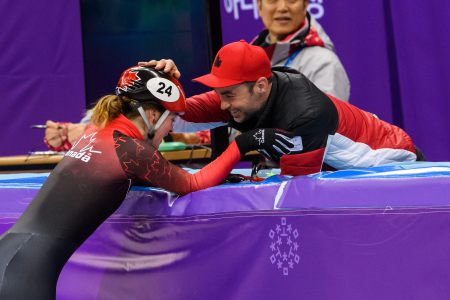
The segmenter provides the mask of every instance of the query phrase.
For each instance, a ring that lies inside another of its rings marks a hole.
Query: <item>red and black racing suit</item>
[[[241,156],[236,144],[232,144],[223,155],[195,174],[191,174],[167,161],[154,147],[145,142],[134,124],[122,115],[97,132],[94,128],[88,129],[53,171],[34,199],[13,227],[0,238],[0,299],[54,299],[57,279],[62,268],[72,254],[96,229],[104,221],[121,205],[131,185],[137,184],[157,186],[181,194],[187,193],[219,184],[229,173]]]

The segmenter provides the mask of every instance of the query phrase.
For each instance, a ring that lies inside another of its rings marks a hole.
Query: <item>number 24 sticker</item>
[[[172,102],[174,102],[178,100],[180,95],[177,86],[172,82],[171,81],[164,78],[153,78],[148,81],[146,85],[148,90],[152,93],[152,95],[159,99],[163,101]]]

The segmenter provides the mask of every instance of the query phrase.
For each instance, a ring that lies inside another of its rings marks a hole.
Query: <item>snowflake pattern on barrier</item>
[[[281,218],[281,223],[276,225],[275,228],[269,231],[269,236],[271,240],[269,247],[272,253],[270,257],[270,262],[277,267],[278,270],[281,270],[284,276],[289,276],[289,270],[293,270],[295,265],[299,264],[300,258],[299,253],[299,234],[298,230],[293,228],[291,224],[287,224],[287,220],[285,216]]]

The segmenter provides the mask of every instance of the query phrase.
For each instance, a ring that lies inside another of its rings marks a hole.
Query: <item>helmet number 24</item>
[[[172,86],[168,86],[166,89],[166,85],[162,82],[160,82],[157,84],[161,87],[157,89],[157,92],[161,94],[165,94],[164,93],[168,95],[169,98],[171,96]]]
[[[152,93],[154,97],[158,98],[160,100],[168,102],[174,102],[178,100],[180,96],[179,88],[171,81],[167,79],[163,78],[153,78],[148,81],[146,85],[148,90]]]

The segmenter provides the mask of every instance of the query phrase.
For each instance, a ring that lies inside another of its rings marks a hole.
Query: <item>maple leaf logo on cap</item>
[[[216,67],[220,67],[222,63],[222,62],[219,56],[218,55],[214,62],[214,66]]]

